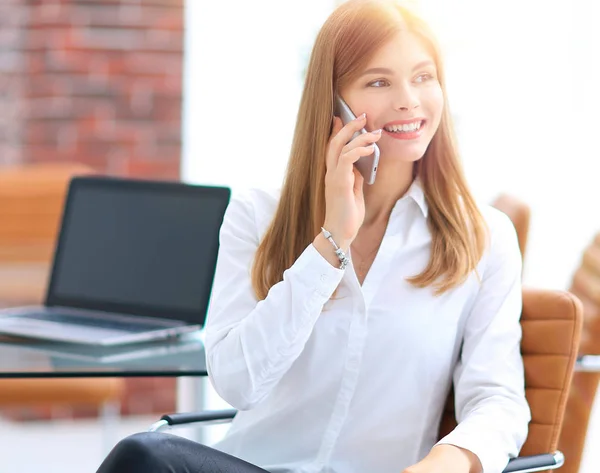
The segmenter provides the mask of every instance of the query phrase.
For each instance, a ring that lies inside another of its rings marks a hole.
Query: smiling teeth
[[[410,124],[399,125],[395,125],[387,127],[385,127],[385,130],[389,132],[412,132],[417,130],[420,129],[422,123],[423,122],[419,121],[418,122],[414,122]]]

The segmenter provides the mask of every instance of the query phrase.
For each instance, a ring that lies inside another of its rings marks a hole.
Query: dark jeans
[[[214,449],[175,435],[152,432],[145,432],[132,435],[120,441],[113,449],[101,465],[96,473],[266,473],[266,471],[242,460]]]

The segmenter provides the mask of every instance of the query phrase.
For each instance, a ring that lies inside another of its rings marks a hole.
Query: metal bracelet
[[[321,227],[322,232],[325,238],[330,241],[333,246],[335,250],[336,255],[340,261],[340,269],[344,270],[350,261],[345,253],[335,242],[332,237],[331,233],[325,229],[326,228]]]

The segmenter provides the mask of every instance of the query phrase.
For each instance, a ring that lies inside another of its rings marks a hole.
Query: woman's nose
[[[419,101],[415,91],[412,90],[410,86],[404,86],[396,90],[394,94],[393,106],[395,110],[399,110],[406,111],[416,109],[419,105]]]

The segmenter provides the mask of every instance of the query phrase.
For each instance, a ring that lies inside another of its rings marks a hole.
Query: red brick
[[[167,75],[169,71],[178,70],[182,70],[183,59],[181,54],[174,54],[170,52],[139,52],[131,54],[127,62],[126,72],[136,74],[153,75],[157,74],[162,76]]]
[[[147,178],[155,178],[167,180],[178,180],[180,177],[180,167],[178,162],[173,162],[172,158],[167,162],[155,162],[133,159],[125,162],[121,173],[127,176],[137,176]]]
[[[40,74],[32,75],[27,82],[26,92],[26,96],[30,98],[67,97],[83,97],[87,96],[96,97],[106,97],[117,94],[117,86],[95,75],[91,76],[86,74],[76,74],[64,72]]]
[[[25,41],[23,47],[25,51],[34,50],[62,49],[68,46],[68,28],[51,28],[32,25],[28,29]]]
[[[11,145],[0,144],[0,165],[12,165],[17,164],[22,161],[21,150]]]
[[[45,121],[31,121],[23,132],[23,143],[26,144],[49,145],[57,146],[60,140],[60,136],[66,133],[77,133],[75,125],[70,122],[58,121],[49,123]]]
[[[51,97],[31,98],[24,103],[24,114],[27,119],[67,119],[73,117],[73,106],[72,101],[69,97],[61,96],[49,96]]]
[[[154,107],[152,111],[152,117],[159,122],[165,122],[167,123],[180,120],[181,111],[181,98],[167,97],[160,95],[154,96]]]
[[[30,16],[29,20],[31,26],[67,26],[70,22],[71,16],[68,6],[55,1],[50,1],[48,2],[40,3],[30,8]]]
[[[95,50],[104,50],[108,51],[115,50],[143,50],[145,47],[145,30],[127,28],[111,27],[71,27],[69,37],[69,47],[73,48]]]
[[[22,163],[37,163],[58,162],[69,163],[71,162],[84,164],[92,168],[99,173],[105,173],[105,171],[108,167],[109,157],[105,156],[96,157],[92,157],[81,155],[76,159],[72,158],[69,153],[63,152],[55,148],[40,148],[31,146],[27,148],[22,159]]]
[[[4,27],[0,27],[0,44],[4,46],[11,46],[15,49],[19,49],[20,39],[20,28],[12,26],[6,26]]]
[[[145,49],[149,50],[177,52],[182,50],[183,44],[183,38],[176,29],[166,26],[161,26],[146,31],[146,44]]]
[[[124,5],[136,5],[140,3],[140,0],[77,0],[78,4],[92,5],[96,4],[103,5],[111,5],[115,4]],[[141,0],[144,6],[169,6],[175,9],[183,8],[184,0]],[[71,2],[74,0],[62,0],[61,1]]]
[[[13,27],[23,27],[29,19],[29,13],[28,9],[24,4],[23,0],[3,0],[0,4],[0,29],[3,29]]]
[[[132,29],[141,28],[164,28],[179,31],[183,30],[183,8],[175,8],[171,5],[153,5],[136,3],[104,4],[80,4],[71,9],[74,22],[93,27],[111,27],[118,26]]]
[[[38,74],[42,74],[46,71],[45,53],[41,51],[33,51],[23,57],[23,62],[29,74],[35,75]]]

